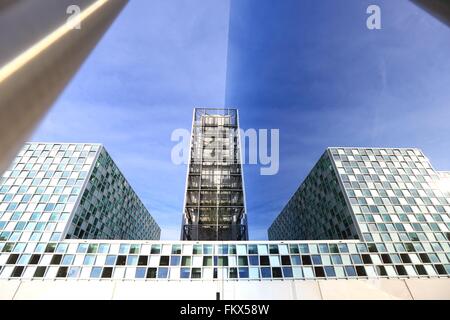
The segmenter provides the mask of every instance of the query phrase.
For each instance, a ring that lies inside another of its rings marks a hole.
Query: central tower
[[[238,114],[237,109],[194,108],[188,169],[187,174],[182,231],[181,232],[181,240],[248,240],[248,233],[245,204],[245,196],[241,158],[241,153]]]

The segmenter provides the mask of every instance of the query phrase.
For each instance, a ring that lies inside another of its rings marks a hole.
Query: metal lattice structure
[[[240,149],[238,111],[234,109],[224,109],[194,108],[188,170],[187,175],[183,222],[181,236],[181,240],[248,240],[248,233],[245,205],[245,197]]]

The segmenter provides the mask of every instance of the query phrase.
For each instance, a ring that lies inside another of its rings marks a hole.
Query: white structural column
[[[16,153],[72,77],[116,17],[129,0],[2,0],[0,6],[0,173],[5,170]]]

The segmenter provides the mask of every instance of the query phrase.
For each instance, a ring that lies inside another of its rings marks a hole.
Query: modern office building
[[[113,161],[104,147],[97,144],[28,143],[27,142],[11,166],[3,175],[0,181],[0,241],[12,242],[31,242],[60,241],[66,239],[100,239],[157,240],[160,236],[160,229]]]
[[[292,239],[358,239],[369,242],[400,242],[408,246],[418,241],[448,241],[450,237],[449,217],[450,211],[450,186],[448,182],[448,173],[434,170],[425,155],[417,149],[328,148],[269,229],[269,240]]]
[[[66,184],[76,184],[80,176],[91,175],[87,169],[92,167],[94,153],[100,154],[95,145],[59,147],[57,153],[38,145],[30,150],[27,145],[2,181],[0,219],[4,235],[0,242],[0,299],[215,299],[225,299],[450,299],[450,190],[447,178],[448,174],[435,171],[419,149],[332,148],[327,150],[299,190],[311,195],[295,195],[271,229],[271,238],[284,231],[290,238],[311,236],[315,239],[263,241],[157,241],[146,240],[64,239],[63,235],[53,237],[54,227],[48,220],[57,219],[77,206],[70,201],[57,209],[59,197],[41,198],[47,193],[54,194],[57,190],[71,196],[73,189]],[[64,163],[71,168],[62,168],[57,178],[46,177],[47,171],[59,171],[51,158],[64,156],[69,147],[73,153]],[[309,217],[306,208],[314,209],[321,204],[324,211],[332,210],[334,214],[323,215],[321,210],[310,211],[315,218]],[[32,236],[36,226],[42,218],[46,227],[39,226],[41,235]],[[317,235],[297,225],[302,223],[309,225]],[[38,189],[45,179],[50,179],[47,189]],[[42,175],[38,166],[51,166]],[[37,204],[28,214],[28,201]],[[297,217],[296,208],[300,208],[304,222]],[[38,155],[46,151],[50,152],[45,158]],[[76,167],[82,171],[71,176]],[[108,180],[105,169],[102,180]],[[42,216],[33,216],[38,209]],[[51,218],[55,210],[59,217]]]
[[[245,205],[245,196],[240,149],[238,110],[234,109],[215,109],[195,108],[193,118],[190,151],[186,185],[183,221],[181,235],[181,240],[248,240],[248,232]]]

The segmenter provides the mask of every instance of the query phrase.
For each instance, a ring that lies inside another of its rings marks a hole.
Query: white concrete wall
[[[81,280],[77,281],[69,280],[0,280],[0,299],[4,300],[43,299],[59,300],[70,299],[98,299],[102,300],[119,299],[141,299],[172,300],[185,299],[189,300],[204,299],[216,299],[216,292],[220,292],[221,298],[230,300],[239,299],[265,300],[282,299],[316,300],[352,299],[450,299],[450,277],[440,279],[389,279],[353,280],[262,281],[149,281]]]

